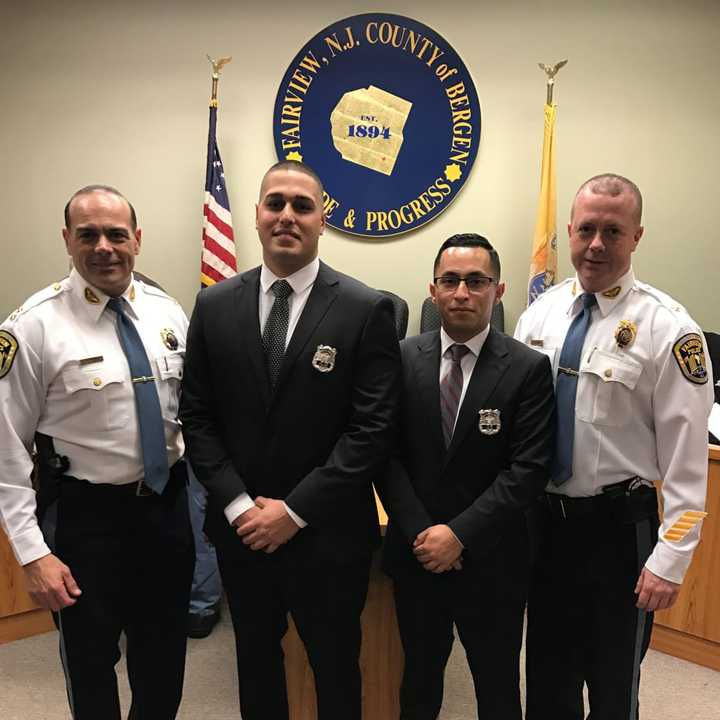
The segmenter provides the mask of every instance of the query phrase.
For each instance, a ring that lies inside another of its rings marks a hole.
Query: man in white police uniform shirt
[[[182,439],[177,415],[187,324],[182,308],[164,292],[133,279],[134,260],[140,249],[141,235],[132,206],[115,188],[91,185],[75,193],[66,206],[63,236],[74,266],[69,277],[35,294],[0,326],[0,520],[25,574],[29,594],[40,606],[52,610],[60,633],[60,647],[70,707],[75,720],[120,720],[120,711],[114,666],[119,659],[118,640],[123,630],[127,638],[128,672],[134,698],[129,717],[135,720],[168,720],[175,717],[182,693],[188,600],[195,556],[188,513]],[[37,498],[30,481],[34,441],[41,459]]]
[[[592,720],[617,720],[638,718],[637,699],[640,663],[648,647],[653,611],[673,605],[698,541],[705,500],[707,468],[707,419],[712,403],[712,387],[701,331],[686,311],[667,295],[635,279],[630,259],[642,235],[642,197],[634,183],[617,175],[600,175],[582,185],[575,198],[568,227],[571,257],[577,275],[542,294],[521,316],[514,336],[550,356],[556,378],[558,437],[550,481],[536,511],[537,562],[528,602],[527,670],[527,720],[583,720],[584,715],[582,688],[587,683]],[[658,529],[657,500],[652,481],[661,481],[665,518]]]

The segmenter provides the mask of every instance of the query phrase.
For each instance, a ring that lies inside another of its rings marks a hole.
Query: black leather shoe
[[[209,636],[212,630],[220,618],[220,611],[216,610],[208,614],[196,614],[190,613],[188,616],[188,627],[187,634],[189,638],[200,639]]]

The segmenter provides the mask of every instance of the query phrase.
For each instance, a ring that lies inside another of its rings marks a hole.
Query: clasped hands
[[[249,509],[237,517],[233,523],[236,528],[236,532],[245,544],[255,551],[261,550],[267,553],[272,553],[281,545],[287,542],[299,531],[299,527],[287,512],[284,504],[281,500],[259,496],[255,500],[255,506]]]
[[[462,569],[462,561],[461,554],[464,548],[454,533],[448,525],[440,524],[427,528],[418,534],[413,544],[413,552],[417,559],[422,565],[424,569],[434,573],[442,573],[453,569],[458,570]]]

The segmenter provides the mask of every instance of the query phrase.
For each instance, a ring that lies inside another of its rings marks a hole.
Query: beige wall
[[[714,270],[720,215],[716,178],[720,157],[720,4],[715,0],[611,2],[508,0],[504,3],[398,0],[382,7],[432,26],[454,46],[474,76],[483,112],[482,144],[473,172],[454,205],[421,230],[384,242],[356,239],[329,229],[321,243],[322,258],[372,285],[400,293],[411,305],[411,329],[415,331],[435,252],[442,239],[460,230],[485,233],[500,251],[509,287],[506,300],[510,331],[523,306],[539,181],[544,80],[536,62],[571,61],[559,76],[557,142],[558,220],[563,229],[574,190],[588,176],[611,169],[637,181],[646,198],[645,233],[634,264],[640,278],[676,296],[706,329],[720,330],[720,283]],[[260,175],[275,160],[270,123],[274,98],[283,73],[302,44],[330,22],[379,7],[374,3],[316,0],[249,4],[233,1],[88,3],[90,2],[5,2],[0,13],[0,200],[3,220],[0,316],[9,313],[32,292],[65,274],[67,263],[60,234],[62,208],[70,192],[93,181],[117,185],[135,203],[145,234],[138,268],[160,281],[190,312],[197,286],[201,204],[203,194],[209,74],[205,53],[234,55],[222,78],[219,140],[229,185],[241,269],[258,263],[260,255],[252,217]],[[561,230],[561,275],[570,272],[565,231]]]

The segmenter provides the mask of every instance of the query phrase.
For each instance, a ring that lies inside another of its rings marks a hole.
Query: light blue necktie
[[[557,426],[556,449],[551,476],[554,485],[559,486],[568,481],[572,475],[572,464],[574,439],[576,395],[582,349],[590,322],[592,309],[597,303],[595,294],[585,293],[581,296],[583,311],[577,315],[569,327],[560,355],[555,392],[556,396]]]
[[[144,467],[144,483],[152,490],[158,494],[162,493],[169,479],[169,473],[163,419],[157,390],[147,355],[135,325],[125,312],[124,298],[111,298],[106,306],[116,313],[119,338],[129,366],[135,395]]]

